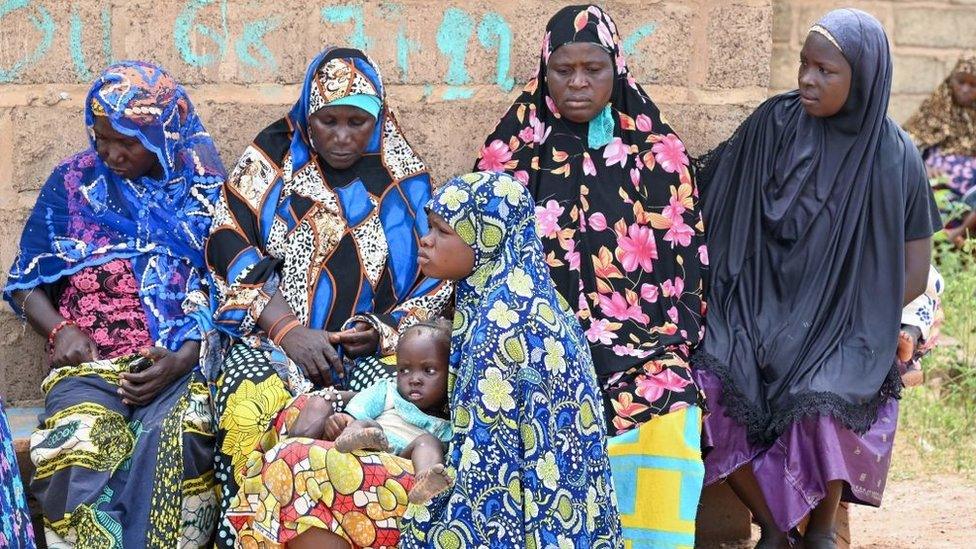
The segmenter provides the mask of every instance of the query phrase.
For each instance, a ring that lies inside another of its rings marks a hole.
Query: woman
[[[59,164],[43,187],[21,238],[20,247],[3,295],[48,342],[52,370],[42,384],[46,402],[41,427],[31,436],[31,456],[37,468],[31,487],[44,509],[47,544],[71,544],[85,547],[208,546],[218,514],[213,468],[213,437],[210,400],[201,366],[201,346],[211,325],[208,311],[189,312],[206,305],[203,247],[216,198],[225,176],[218,153],[182,87],[160,67],[135,60],[112,65],[95,81],[86,99],[84,112],[91,147]]]
[[[943,215],[946,220],[946,234],[950,241],[958,243],[976,230],[976,150],[976,56],[961,57],[950,74],[908,121],[904,127],[921,151],[930,176],[936,180],[936,189],[947,189],[948,203]]]
[[[635,547],[693,546],[694,524],[703,472],[698,441],[701,418],[699,396],[688,365],[688,355],[702,335],[702,271],[707,261],[696,190],[683,144],[627,69],[614,20],[601,9],[593,5],[567,7],[558,12],[547,25],[537,74],[488,138],[477,163],[477,169],[508,172],[528,187],[536,202],[538,229],[555,286],[573,307],[585,331],[604,396],[608,433],[617,436],[610,440],[610,454],[624,528],[623,535]],[[637,478],[681,478],[680,482],[655,484],[653,489],[637,489]]]
[[[879,506],[891,453],[901,385],[895,360],[902,307],[924,292],[929,270],[930,238],[938,224],[922,161],[907,135],[887,115],[892,70],[887,38],[879,22],[863,11],[843,9],[830,12],[811,28],[801,52],[797,90],[770,98],[712,156],[700,178],[711,261],[706,338],[696,359],[700,383],[713,410],[705,424],[707,485],[726,478],[763,529],[759,547],[785,547],[798,538],[794,528],[809,515],[803,542],[806,547],[835,547],[834,518],[839,500]]]
[[[248,458],[275,417],[293,396],[322,387],[336,410],[342,407],[342,394],[332,386],[358,391],[380,378],[394,374],[373,357],[392,355],[401,328],[438,313],[451,297],[452,285],[421,277],[417,263],[418,241],[427,228],[423,209],[432,191],[426,165],[411,149],[386,102],[381,78],[374,64],[359,50],[329,47],[309,64],[299,100],[287,115],[263,130],[246,150],[226,185],[207,247],[207,259],[218,288],[217,326],[236,337],[217,383],[216,409],[219,417],[217,473],[226,507],[242,482]],[[233,531],[221,526],[217,543],[225,547],[233,542]],[[359,362],[346,373],[340,353]],[[289,530],[273,541],[287,541],[299,532]]]
[[[405,516],[400,547],[567,547],[615,549],[620,546],[620,529],[608,464],[599,391],[584,335],[565,301],[556,293],[535,228],[534,202],[520,183],[507,174],[475,173],[455,178],[438,190],[430,207],[431,232],[422,240],[421,263],[425,275],[458,281],[450,362],[450,406],[454,431],[447,462],[456,475],[453,484],[427,507],[411,507]]]
[[[33,529],[29,510],[27,506],[26,496],[20,476],[11,432],[9,428],[3,408],[3,401],[0,397],[0,546],[23,549],[32,549],[35,545]]]

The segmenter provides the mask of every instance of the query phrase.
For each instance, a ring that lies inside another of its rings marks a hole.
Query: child
[[[901,374],[903,384],[907,387],[919,386],[924,380],[919,359],[936,345],[939,324],[941,320],[940,301],[939,297],[944,288],[944,281],[934,266],[930,266],[929,275],[926,291],[906,306],[903,310],[896,360]]]
[[[457,281],[450,363],[450,407],[454,432],[447,461],[456,474],[449,491],[424,508],[410,506],[401,522],[400,547],[531,547],[564,546],[596,548],[618,546],[620,531],[605,443],[602,403],[589,350],[578,322],[555,290],[535,227],[534,202],[521,183],[505,173],[476,173],[455,178],[437,190],[428,213],[430,232],[422,239],[418,261],[425,276]]]
[[[451,484],[444,467],[444,444],[451,439],[451,424],[446,418],[448,362],[450,345],[450,333],[445,320],[415,324],[407,328],[400,337],[396,351],[397,367],[397,380],[387,379],[379,380],[349,400],[342,412],[332,414],[331,406],[326,409],[305,407],[296,422],[300,434],[293,427],[291,435],[335,440],[337,450],[348,453],[357,450],[389,451],[412,461],[416,480],[408,495],[410,503],[424,504]]]

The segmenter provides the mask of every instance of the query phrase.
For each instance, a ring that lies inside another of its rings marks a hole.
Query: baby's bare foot
[[[346,432],[339,436],[335,442],[335,447],[339,452],[348,453],[358,450],[365,450],[388,451],[389,447],[388,439],[382,429],[371,427],[357,431]]]
[[[408,494],[408,498],[411,503],[422,505],[427,503],[434,497],[446,490],[453,483],[450,477],[447,473],[443,464],[435,464],[432,468],[422,472],[417,475],[415,483]]]
[[[914,354],[916,341],[914,337],[905,331],[900,331],[897,349],[897,359],[904,362],[910,361]]]

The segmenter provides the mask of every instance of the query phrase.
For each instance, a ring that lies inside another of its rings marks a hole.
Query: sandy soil
[[[890,549],[969,548],[976,547],[976,483],[954,475],[944,474],[923,478],[900,480],[890,479],[881,509],[853,506],[850,514],[851,522],[852,547],[868,549]]]
[[[850,516],[851,532],[851,547],[857,549],[965,549],[976,548],[976,482],[951,474],[937,474],[923,478],[890,478],[885,494],[883,505],[880,509],[861,506],[851,506]],[[753,547],[758,537],[758,529],[754,526],[752,543],[714,545],[706,549],[744,549]]]

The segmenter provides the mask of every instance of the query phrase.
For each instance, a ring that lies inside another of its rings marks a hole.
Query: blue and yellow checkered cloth
[[[635,430],[609,439],[609,453],[623,531],[624,549],[693,549],[695,540],[695,519],[703,483],[704,469],[701,457],[700,440],[702,418],[701,409],[695,406],[657,417]]]

